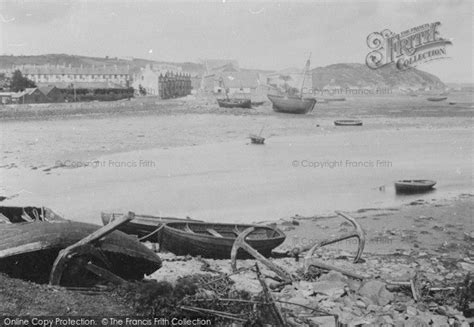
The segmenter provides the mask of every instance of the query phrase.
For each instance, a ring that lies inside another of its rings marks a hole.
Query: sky
[[[26,0],[0,0],[0,54],[31,55],[58,53],[103,57],[131,57],[173,62],[196,62],[202,58],[237,59],[241,67],[248,68],[276,70],[292,67],[302,68],[311,52],[311,68],[338,63],[364,63],[369,50],[365,40],[370,33],[389,29],[396,33],[427,23],[442,22],[439,31],[441,36],[452,41],[452,45],[447,47],[448,58],[423,64],[416,68],[438,75],[443,82],[473,82],[473,2],[469,0],[421,1],[331,1],[326,0],[286,2],[254,1],[159,1],[91,0],[87,1],[47,0],[40,1]]]

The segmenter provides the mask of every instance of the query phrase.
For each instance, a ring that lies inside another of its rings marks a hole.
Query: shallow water
[[[352,210],[371,207],[389,207],[419,199],[443,198],[462,193],[472,193],[472,132],[468,129],[440,129],[368,130],[351,126],[343,133],[325,133],[318,135],[268,138],[264,146],[251,145],[241,141],[166,149],[158,149],[128,152],[100,157],[90,166],[72,169],[60,168],[51,170],[49,176],[45,171],[22,168],[0,170],[5,194],[21,193],[18,197],[1,204],[45,205],[71,219],[99,223],[101,211],[129,211],[159,215],[199,218],[212,221],[245,222],[272,220],[297,214],[302,215],[326,214],[336,210]],[[421,195],[396,196],[392,181],[411,178],[437,180],[436,191]],[[68,162],[68,166],[84,164],[83,162]]]

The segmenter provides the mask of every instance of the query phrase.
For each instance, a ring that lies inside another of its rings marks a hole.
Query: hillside
[[[312,70],[312,79],[313,87],[320,89],[328,85],[339,86],[343,88],[351,87],[395,88],[416,89],[428,87],[435,88],[444,88],[445,86],[439,78],[431,74],[415,69],[411,69],[407,71],[401,71],[392,65],[383,67],[375,70],[369,69],[366,65],[353,63],[349,64],[342,63],[340,64],[335,64],[324,67],[319,67]],[[179,66],[185,71],[194,75],[200,75],[206,70],[202,64],[189,62],[179,63],[175,63],[135,58],[126,58],[108,57],[104,58],[62,54],[45,54],[47,55],[27,56],[14,56],[0,55],[0,69],[10,68],[14,65],[30,64],[43,65],[70,65],[74,67],[85,66],[99,66],[108,65],[129,66],[132,74],[148,64],[169,64]],[[264,75],[269,73],[269,71],[251,69]],[[299,69],[294,68],[287,71],[299,71]],[[243,71],[250,71],[250,70],[242,68]]]
[[[0,69],[10,68],[14,65],[30,64],[43,65],[70,65],[74,67],[87,66],[101,66],[106,65],[129,66],[132,73],[149,64],[169,64],[179,66],[185,71],[194,74],[200,74],[205,68],[200,64],[192,63],[188,62],[184,63],[174,63],[135,58],[124,59],[126,58],[108,57],[104,58],[62,54],[44,54],[46,55],[26,56],[16,56],[0,55]]]
[[[437,77],[431,74],[415,69],[411,69],[404,71],[400,71],[393,65],[386,66],[375,70],[370,69],[364,64],[359,64],[354,63],[350,64],[336,64],[323,67],[319,67],[312,70],[312,77],[313,87],[320,89],[328,85],[339,86],[343,88],[352,87],[395,88],[416,89],[428,87],[440,89],[445,87],[442,81]]]

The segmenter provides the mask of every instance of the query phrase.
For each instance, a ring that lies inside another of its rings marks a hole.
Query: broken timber
[[[59,285],[64,271],[67,266],[68,261],[78,254],[88,252],[91,250],[91,244],[99,240],[112,232],[120,226],[130,221],[134,218],[134,213],[129,212],[129,214],[99,229],[76,243],[60,251],[53,265],[50,275],[50,281],[49,281],[51,285]]]
[[[245,238],[256,229],[253,226],[244,230],[236,239],[233,245],[231,252],[231,267],[234,272],[237,270],[236,259],[238,251],[241,248],[247,252],[255,258],[255,259],[263,264],[273,271],[281,278],[286,281],[292,281],[294,280],[293,276],[283,269],[279,267],[272,262],[261,254],[247,243],[245,242]]]

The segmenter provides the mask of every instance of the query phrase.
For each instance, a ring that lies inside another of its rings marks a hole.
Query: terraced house
[[[3,71],[4,73],[11,74],[16,70],[20,70],[24,76],[33,81],[38,85],[53,85],[59,88],[63,88],[73,84],[80,86],[81,83],[88,83],[95,82],[122,87],[128,87],[131,80],[128,67],[120,66],[99,66],[75,67],[63,65],[17,65]]]

